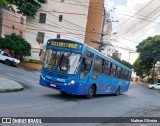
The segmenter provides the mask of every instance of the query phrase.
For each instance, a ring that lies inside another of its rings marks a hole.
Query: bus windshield
[[[50,69],[54,71],[58,71],[68,74],[76,74],[78,72],[79,68],[81,55],[76,53],[74,53],[63,51],[58,51],[51,49],[47,49],[46,52],[46,54],[43,67],[45,68],[43,69]]]

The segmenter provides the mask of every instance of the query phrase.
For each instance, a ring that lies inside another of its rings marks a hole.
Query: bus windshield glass
[[[79,68],[81,55],[76,53],[74,53],[63,51],[58,51],[51,49],[47,49],[46,52],[46,54],[44,62],[44,69],[50,69],[54,71],[58,71],[68,74],[75,74],[77,73]]]

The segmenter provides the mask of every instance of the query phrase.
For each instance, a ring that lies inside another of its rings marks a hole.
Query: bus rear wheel
[[[116,96],[120,95],[120,87],[118,87],[116,93],[115,94]]]
[[[88,95],[87,93],[86,98],[88,99],[92,98],[95,94],[95,89],[94,85],[91,85],[88,91]]]

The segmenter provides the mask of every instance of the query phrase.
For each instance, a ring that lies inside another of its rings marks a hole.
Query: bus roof
[[[108,56],[102,53],[90,46],[82,42],[75,41],[67,39],[61,39],[55,38],[57,39],[50,39],[47,41],[55,41],[59,40],[60,42],[60,40],[65,41],[77,43],[84,45],[86,48],[90,49],[90,51],[94,51],[94,53],[107,60],[115,64],[116,65],[117,65],[128,70],[128,71],[132,71],[132,69],[127,67],[127,66],[124,65],[115,60]]]

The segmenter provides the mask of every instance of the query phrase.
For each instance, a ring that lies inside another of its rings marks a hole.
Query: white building
[[[89,0],[80,0],[82,1],[76,0],[48,0],[46,4],[43,4],[40,10],[37,14],[35,18],[36,19],[27,18],[26,28],[25,33],[25,38],[32,46],[32,53],[31,57],[27,57],[27,59],[39,59],[39,51],[42,45],[45,45],[48,39],[55,38],[61,38],[74,40],[82,42],[84,42],[86,26],[88,13]]]

